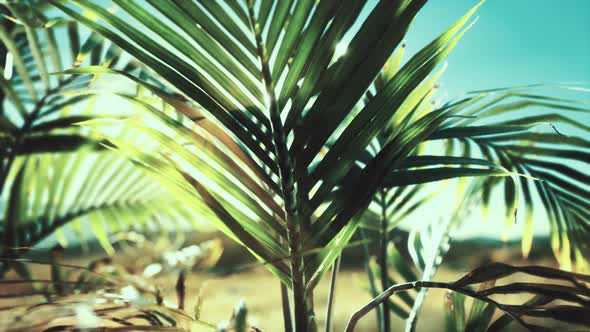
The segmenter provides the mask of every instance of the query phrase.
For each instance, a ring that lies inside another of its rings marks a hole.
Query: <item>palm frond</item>
[[[513,173],[528,175],[528,177],[519,177],[519,189],[524,200],[525,228],[522,244],[522,250],[525,256],[530,252],[533,239],[534,206],[544,211],[551,225],[551,243],[557,259],[565,269],[575,268],[581,271],[588,271],[588,262],[582,253],[588,250],[586,238],[589,230],[588,202],[584,199],[590,194],[588,184],[590,179],[587,175],[590,143],[587,139],[590,128],[579,119],[587,117],[590,109],[587,103],[538,95],[518,88],[474,94],[469,105],[459,106],[455,113],[464,117],[451,119],[428,139],[454,141],[463,154],[485,158],[500,165]],[[504,187],[506,204],[506,222],[508,227],[513,224],[517,206],[509,202],[513,200],[512,185],[497,178],[485,181],[482,186],[484,209],[489,204],[490,194],[494,188]],[[530,109],[536,111],[532,116],[526,111]]]
[[[13,61],[3,61],[2,65],[7,68],[0,80],[2,95],[0,114],[0,138],[2,163],[0,169],[0,234],[3,241],[1,257],[17,257],[55,233],[61,242],[68,240],[63,234],[64,226],[71,224],[78,240],[87,240],[92,233],[108,252],[113,253],[108,234],[122,229],[155,230],[171,221],[177,223],[192,220],[196,222],[191,227],[199,225],[192,211],[184,208],[141,169],[115,152],[105,148],[112,147],[101,138],[76,125],[79,122],[102,118],[95,111],[96,97],[87,94],[71,93],[94,83],[90,77],[63,74],[63,68],[82,65],[92,65],[138,72],[143,77],[148,77],[135,61],[121,58],[122,50],[93,32],[85,39],[76,22],[48,19],[40,8],[46,5],[15,3],[1,9],[17,19],[17,24],[3,18],[0,27],[2,45]],[[57,45],[57,37],[69,36],[69,51],[65,43]],[[2,271],[9,267],[3,263]]]
[[[487,151],[480,152],[472,148],[471,140],[496,139],[501,142],[510,143],[512,148],[523,151],[534,145],[546,146],[549,141],[555,151],[563,151],[566,138],[583,150],[588,144],[580,137],[567,137],[557,130],[554,124],[564,124],[583,134],[588,128],[578,121],[564,116],[561,112],[582,114],[587,111],[583,102],[532,94],[525,90],[530,87],[487,91],[472,94],[461,100],[437,107],[430,101],[438,87],[437,80],[442,70],[430,78],[416,93],[420,94],[406,100],[397,114],[404,114],[393,118],[391,126],[386,128],[375,138],[356,162],[357,177],[361,170],[398,131],[406,129],[404,119],[417,113],[426,113],[433,109],[451,110],[452,115],[402,162],[398,169],[385,176],[380,189],[365,214],[362,227],[367,230],[363,235],[379,242],[374,253],[378,259],[370,265],[369,279],[379,279],[382,291],[392,285],[393,281],[387,271],[387,251],[392,240],[392,230],[413,212],[430,201],[438,192],[427,183],[460,177],[459,190],[464,186],[465,177],[486,177],[485,180],[473,180],[468,192],[462,193],[462,197],[483,194],[484,209],[489,202],[491,187],[503,183],[508,227],[516,216],[515,209],[518,205],[518,195],[524,196],[527,218],[527,223],[523,240],[523,253],[528,254],[532,240],[532,198],[528,182],[543,182],[539,172],[533,173],[518,165],[513,165]],[[363,99],[370,103],[384,87],[386,80],[398,71],[404,48],[400,48],[392,56]],[[407,327],[409,331],[415,329],[415,317],[426,292],[422,289],[416,302],[406,298],[406,305],[414,306]],[[404,308],[391,301],[387,301],[382,303],[384,312],[392,311],[406,319],[409,314]],[[525,112],[528,107],[543,107],[550,112],[528,117]],[[441,149],[439,142],[444,139],[444,155],[431,155],[427,154]],[[387,330],[387,316],[380,312],[379,322],[386,322],[381,328]],[[585,184],[589,180],[578,173],[576,179],[579,184]],[[533,131],[544,125],[551,129],[541,134]],[[579,152],[574,158],[583,164],[584,156]],[[493,115],[507,116],[509,120],[498,121]],[[586,266],[582,255],[578,254],[580,263],[578,268]],[[377,295],[375,282],[371,280],[373,296]],[[574,245],[572,251],[584,250],[583,246]],[[476,202],[462,202],[465,209]],[[547,212],[552,213],[554,206],[547,206]],[[456,143],[463,144],[457,153]],[[396,271],[403,268],[402,264],[397,264]],[[429,280],[429,275],[424,275],[423,280]],[[526,148],[519,147],[525,141]],[[580,232],[580,238],[588,237]],[[553,229],[554,235],[560,231]],[[488,145],[487,141],[479,146]]]
[[[353,235],[356,224],[348,222],[370,202],[370,198],[378,189],[379,175],[388,173],[447,117],[444,110],[407,121],[408,131],[402,131],[375,155],[357,177],[354,160],[386,125],[405,100],[420,99],[425,92],[422,83],[452,49],[465,31],[465,27],[477,6],[414,57],[387,81],[384,89],[367,105],[358,104],[394,50],[400,43],[411,21],[425,1],[401,3],[379,2],[358,29],[353,29],[356,18],[355,12],[367,5],[364,1],[347,3],[306,1],[231,5],[178,1],[167,3],[148,1],[146,7],[134,2],[114,1],[134,23],[90,1],[80,0],[68,6],[53,2],[64,12],[119,45],[203,108],[173,105],[186,116],[201,114],[208,121],[218,122],[255,167],[240,171],[234,154],[217,150],[218,139],[200,128],[200,117],[187,129],[168,117],[156,114],[172,129],[183,134],[186,142],[205,141],[213,143],[196,154],[164,134],[145,128],[134,128],[156,141],[173,157],[160,158],[158,169],[178,170],[193,188],[193,197],[207,200],[220,219],[234,220],[240,227],[220,227],[243,243],[247,242],[256,255],[266,259],[316,248],[326,248],[321,254],[306,257],[298,268],[305,274],[307,289],[312,289],[337,256],[333,251]],[[347,32],[352,34],[348,53],[340,57],[335,50]],[[74,6],[96,16],[101,22],[91,20],[79,13]],[[148,164],[148,156],[133,148],[135,157]],[[289,275],[288,268],[277,263],[273,267]],[[118,141],[115,145],[132,149],[131,144]],[[73,72],[100,73],[89,68]],[[242,202],[244,210],[237,208],[232,202]],[[269,17],[262,17],[260,11],[270,12]],[[145,85],[161,97],[163,93]],[[153,114],[147,105],[139,105]],[[347,188],[356,188],[354,196]],[[259,190],[264,185],[270,187],[265,191]]]

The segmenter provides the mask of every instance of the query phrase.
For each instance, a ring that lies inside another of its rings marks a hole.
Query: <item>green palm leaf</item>
[[[447,140],[459,142],[459,148],[464,150],[467,155],[478,155],[501,165],[512,172],[530,175],[535,181],[523,177],[519,179],[520,190],[524,198],[525,228],[522,244],[523,253],[527,256],[532,244],[533,206],[537,205],[545,211],[551,224],[551,243],[557,259],[564,268],[572,270],[574,261],[578,270],[587,272],[588,264],[583,254],[588,248],[585,239],[589,231],[587,209],[588,205],[583,197],[587,197],[590,192],[587,185],[589,180],[587,175],[590,143],[586,138],[590,129],[576,118],[587,116],[590,109],[586,104],[576,101],[553,98],[522,92],[516,89],[477,93],[472,97],[475,102],[467,107],[458,107],[456,114],[475,117],[450,119],[443,127],[429,138],[433,140]],[[488,203],[490,190],[506,185],[503,181],[490,180],[483,183],[484,203]],[[512,224],[512,212],[508,204],[507,213],[507,225]],[[497,114],[502,114],[503,119],[487,125]],[[538,109],[533,117],[525,112],[529,108]],[[511,200],[512,195],[509,191],[504,195],[506,200]]]
[[[77,75],[47,75],[49,71],[61,72],[65,66],[92,65],[138,72],[142,70],[135,62],[121,59],[121,50],[95,33],[83,40],[77,23],[60,20],[51,22],[44,14],[43,5],[36,6],[20,3],[0,8],[19,20],[15,24],[3,18],[0,27],[2,46],[13,60],[13,65],[3,58],[2,65],[15,72],[1,76],[0,142],[2,163],[0,169],[0,232],[3,242],[0,254],[4,259],[17,257],[55,233],[60,241],[68,240],[63,235],[64,226],[69,226],[79,240],[87,240],[89,236],[88,228],[108,252],[113,253],[108,236],[110,232],[125,229],[145,230],[163,228],[170,229],[170,221],[182,227],[188,226],[179,222],[189,220],[196,221],[191,227],[200,225],[193,211],[184,208],[141,169],[117,153],[107,149],[110,145],[100,138],[75,124],[102,117],[94,112],[96,97],[85,94],[73,94],[69,92],[92,85],[91,78]],[[57,37],[69,36],[69,45],[56,43]],[[9,266],[3,263],[2,272]]]

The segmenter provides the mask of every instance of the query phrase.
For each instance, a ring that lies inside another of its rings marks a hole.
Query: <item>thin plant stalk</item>
[[[381,284],[382,290],[386,290],[389,286],[388,282],[387,255],[388,234],[387,229],[388,225],[387,218],[387,210],[385,190],[383,188],[380,192],[381,213],[380,228],[380,248],[379,259]],[[385,301],[382,303],[383,321],[383,326],[384,332],[389,332],[391,328],[389,301]]]
[[[367,242],[363,242],[362,246],[365,260],[364,264],[368,279],[369,283],[369,289],[372,297],[377,297],[378,295],[376,284],[376,280],[375,276],[372,271],[369,264],[370,258],[370,254]],[[377,316],[378,330],[381,332],[383,332],[383,322],[381,318],[382,314],[382,307],[375,311]],[[366,240],[366,236],[363,228],[359,226],[359,234],[362,241]]]
[[[333,329],[333,316],[334,306],[335,292],[337,276],[340,266],[341,260],[341,256],[338,256],[332,267],[329,292],[328,298],[326,318],[326,323],[325,332],[331,332]]]

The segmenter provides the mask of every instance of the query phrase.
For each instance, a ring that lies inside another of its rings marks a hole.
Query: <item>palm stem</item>
[[[297,191],[293,174],[294,169],[291,162],[286,141],[286,137],[280,116],[280,111],[274,90],[274,86],[269,67],[267,53],[261,37],[260,28],[255,19],[252,1],[248,0],[247,3],[251,28],[254,33],[261,67],[261,71],[268,99],[268,105],[274,146],[278,164],[282,195],[285,211],[285,219],[287,223],[287,237],[289,248],[293,297],[294,297],[294,306],[295,326],[297,331],[308,331],[308,317],[310,313],[306,299],[305,288],[305,280],[303,262],[303,258],[300,253],[300,232],[301,222],[298,210],[297,199]]]
[[[337,276],[340,266],[341,260],[341,256],[338,256],[332,267],[332,271],[331,275],[329,293],[327,306],[326,323],[325,332],[332,332],[333,322],[333,317],[335,293],[336,282]]]
[[[387,235],[387,211],[385,190],[383,189],[379,192],[380,198],[381,209],[380,232],[380,248],[379,261],[381,276],[381,284],[382,290],[386,290],[389,286],[388,279],[389,279],[387,271],[387,246],[388,242]],[[383,319],[383,327],[385,332],[389,332],[391,329],[389,301],[383,301],[382,305]]]

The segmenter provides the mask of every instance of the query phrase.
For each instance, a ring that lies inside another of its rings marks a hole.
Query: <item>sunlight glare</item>
[[[337,61],[338,59],[346,54],[348,45],[347,44],[346,42],[341,40],[336,46],[335,48],[334,57],[334,61]]]
[[[4,77],[6,80],[10,80],[12,78],[13,72],[13,57],[12,53],[8,52],[7,51],[6,57],[6,61],[4,71]]]

